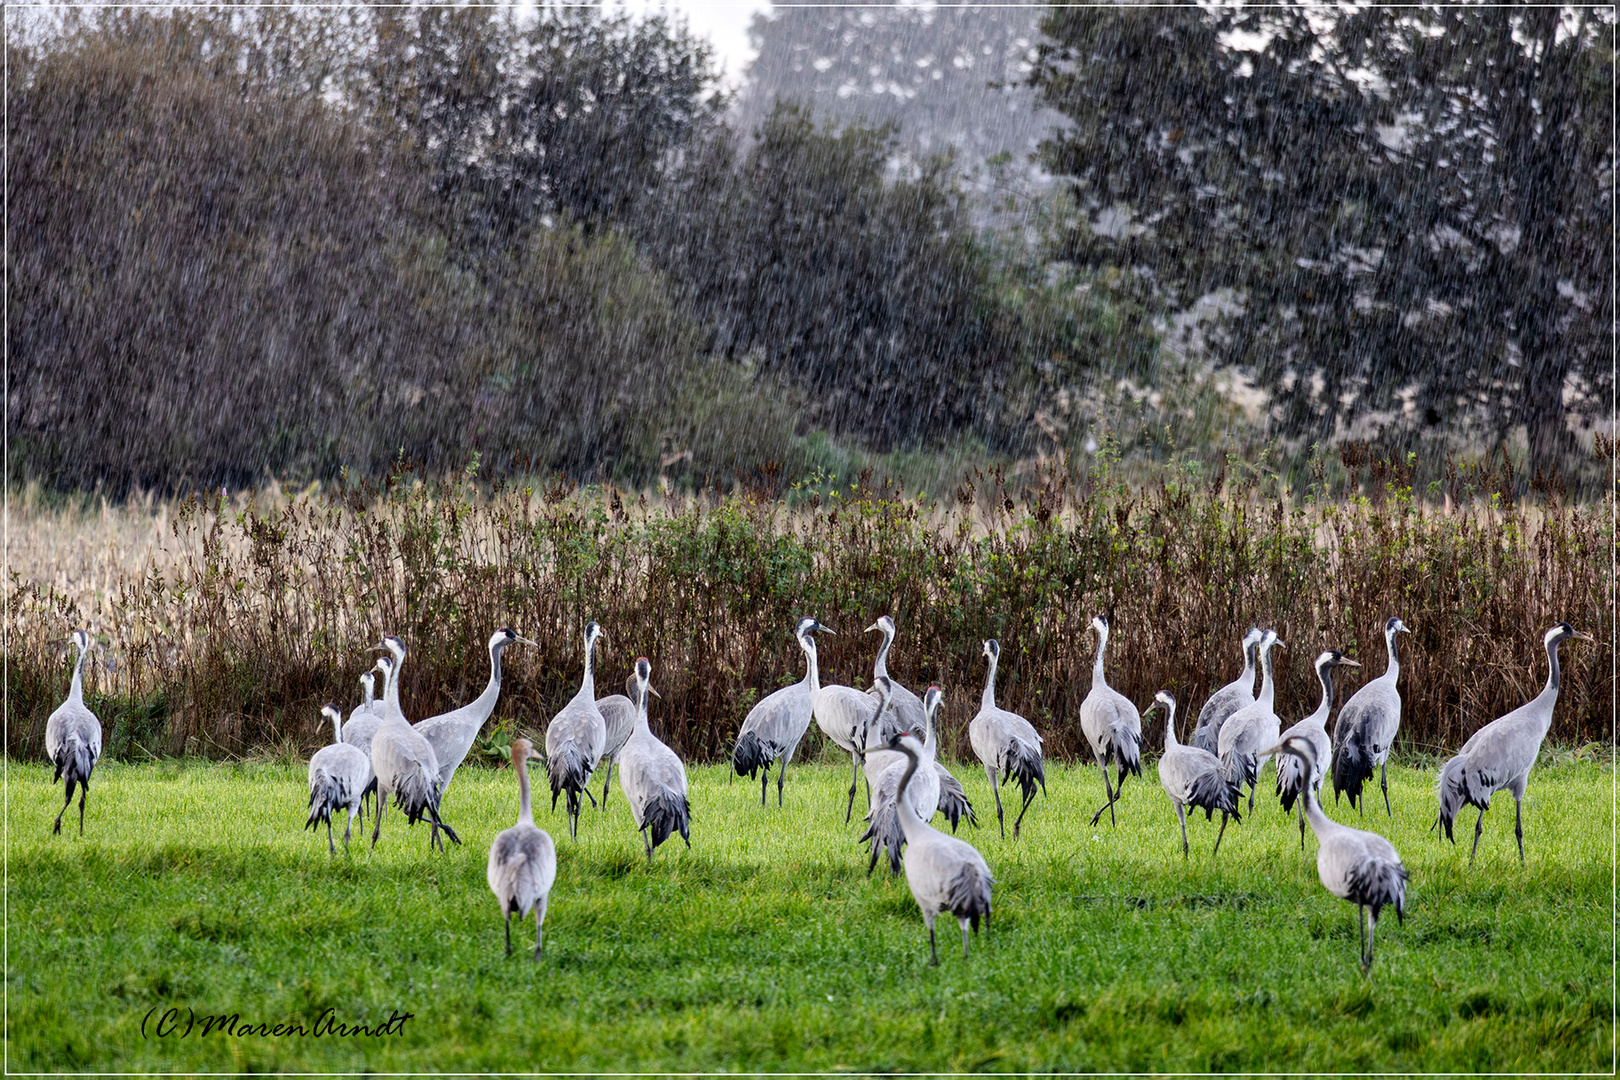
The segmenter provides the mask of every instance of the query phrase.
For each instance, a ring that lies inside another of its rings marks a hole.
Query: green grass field
[[[489,839],[515,819],[516,785],[510,770],[463,769],[445,800],[445,815],[467,842],[445,856],[427,851],[427,830],[390,815],[377,850],[329,857],[324,837],[300,831],[307,797],[303,767],[162,763],[98,768],[85,838],[48,833],[61,796],[42,765],[8,766],[8,1064],[11,1070],[1346,1070],[1610,1071],[1613,1062],[1612,768],[1583,761],[1535,771],[1526,801],[1527,865],[1518,863],[1507,793],[1488,816],[1478,864],[1470,869],[1460,821],[1458,848],[1426,834],[1435,806],[1432,771],[1391,769],[1394,825],[1379,811],[1366,822],[1389,835],[1412,873],[1404,928],[1388,912],[1370,979],[1358,972],[1355,908],[1329,896],[1273,797],[1227,833],[1218,863],[1208,857],[1217,823],[1192,823],[1193,858],[1183,863],[1175,817],[1151,770],[1126,786],[1118,829],[1085,825],[1103,793],[1096,769],[1050,768],[1050,794],[1031,808],[1021,840],[1000,839],[983,771],[958,766],[981,818],[978,830],[962,827],[996,874],[994,923],[965,961],[944,930],[941,967],[929,968],[926,932],[903,879],[866,875],[859,823],[842,825],[844,771],[825,764],[790,770],[785,811],[758,805],[758,788],[716,766],[693,770],[693,850],[668,843],[649,867],[617,783],[607,815],[586,809],[578,844],[546,802],[536,816],[560,849],[542,964],[503,955],[502,919],[483,879]],[[398,1033],[369,1038],[200,1034],[143,1038],[142,1019],[173,1005],[200,1014],[239,1013],[243,1024],[311,1023],[328,1007],[340,1022],[384,1025],[395,1012],[416,1014]]]

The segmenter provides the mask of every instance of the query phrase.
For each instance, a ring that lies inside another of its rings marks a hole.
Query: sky
[[[747,31],[754,14],[768,10],[770,4],[765,0],[628,0],[626,9],[639,16],[666,13],[686,18],[693,32],[709,38],[715,47],[717,58],[723,68],[723,83],[734,90],[740,83],[744,70],[754,57]]]

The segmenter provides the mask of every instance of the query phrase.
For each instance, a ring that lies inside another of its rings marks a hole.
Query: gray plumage
[[[939,785],[939,793],[937,811],[945,815],[950,824],[954,835],[960,821],[966,819],[970,825],[977,826],[976,814],[961,782],[943,764],[936,760],[934,766]]]
[[[1222,724],[1218,741],[1218,756],[1231,782],[1240,789],[1246,785],[1249,789],[1249,808],[1253,810],[1259,774],[1268,759],[1268,748],[1275,746],[1280,740],[1281,722],[1275,711],[1275,685],[1270,654],[1272,647],[1284,645],[1273,630],[1266,630],[1257,648],[1263,673],[1260,691],[1254,703],[1236,711]]]
[[[1592,635],[1576,631],[1567,623],[1559,623],[1544,634],[1544,647],[1550,664],[1547,682],[1538,697],[1480,728],[1442,768],[1438,782],[1438,823],[1454,844],[1453,821],[1465,804],[1480,808],[1469,863],[1476,858],[1484,814],[1495,792],[1507,788],[1513,795],[1515,803],[1515,834],[1522,863],[1524,859],[1522,819],[1522,801],[1531,767],[1550,728],[1560,686],[1559,646],[1571,637],[1591,641]]]
[[[1080,709],[1081,728],[1103,773],[1107,801],[1093,816],[1091,824],[1096,825],[1104,809],[1110,813],[1111,824],[1117,825],[1114,806],[1121,794],[1125,778],[1129,772],[1140,776],[1141,727],[1139,710],[1126,697],[1108,686],[1104,672],[1104,657],[1110,627],[1103,616],[1095,616],[1090,625],[1098,636],[1090,690]],[[1118,786],[1110,786],[1107,769],[1111,762],[1117,764]]]
[[[438,762],[432,747],[409,723],[400,709],[399,696],[400,675],[406,653],[405,645],[391,634],[377,647],[387,649],[392,659],[385,672],[385,718],[372,740],[371,765],[376,778],[378,799],[374,818],[373,849],[378,839],[390,796],[412,826],[425,817],[430,821],[430,849],[435,845],[444,850],[440,829],[459,845],[459,835],[439,817],[438,806],[441,791]]]
[[[1251,627],[1242,638],[1243,670],[1239,677],[1214,692],[1205,703],[1199,713],[1191,744],[1212,754],[1218,754],[1218,739],[1221,726],[1233,713],[1255,702],[1256,650],[1263,636],[1261,629]]]
[[[1392,905],[1403,922],[1405,889],[1409,875],[1392,845],[1380,835],[1337,824],[1325,816],[1313,790],[1306,786],[1302,793],[1306,818],[1319,840],[1317,863],[1319,878],[1331,894],[1357,904],[1362,943],[1361,958],[1364,973],[1372,966],[1376,925],[1382,908]],[[1315,751],[1308,739],[1295,737],[1280,743],[1269,752],[1301,757],[1308,773],[1313,768]],[[1365,918],[1370,909],[1370,929]]]
[[[349,719],[342,726],[342,737],[344,742],[357,748],[365,755],[369,763],[373,739],[385,716],[384,702],[374,695],[374,677],[370,671],[360,677],[364,692],[364,701],[352,711]],[[389,658],[379,658],[373,670],[386,675]],[[376,779],[374,774],[363,796],[374,796],[376,791]]]
[[[1240,822],[1239,805],[1241,793],[1229,780],[1216,756],[1200,748],[1179,744],[1175,731],[1175,701],[1168,691],[1159,691],[1154,701],[1166,709],[1165,749],[1157,765],[1161,785],[1175,808],[1182,833],[1184,858],[1190,854],[1186,826],[1186,808],[1204,809],[1208,821],[1217,810],[1222,813],[1223,819],[1211,857],[1217,853],[1229,817]]]
[[[858,842],[870,842],[869,876],[874,868],[881,853],[886,849],[892,873],[898,874],[902,867],[901,853],[904,840],[897,805],[900,781],[910,764],[901,753],[873,785],[867,819],[870,825]],[[938,809],[940,794],[939,776],[934,768],[937,744],[933,719],[943,693],[938,686],[930,686],[924,696],[924,721],[925,735],[918,769],[907,791],[913,810],[921,820],[928,821]],[[892,681],[881,675],[877,684],[883,695],[879,715],[893,710]]]
[[[305,829],[314,830],[324,821],[328,831],[329,851],[335,855],[331,817],[333,813],[349,812],[345,830],[345,853],[348,854],[354,820],[359,816],[363,827],[363,795],[370,787],[373,778],[370,758],[357,747],[344,741],[341,715],[332,704],[322,707],[322,714],[333,723],[334,742],[318,750],[309,761],[309,812]]]
[[[556,877],[556,851],[551,837],[533,823],[527,761],[538,758],[528,740],[518,739],[511,746],[511,760],[519,781],[519,811],[517,823],[497,834],[491,846],[485,877],[502,910],[506,927],[506,956],[512,953],[510,925],[513,913],[525,918],[532,909],[535,917],[536,944],[533,956],[537,963],[543,956],[543,925],[550,891]]]
[[[1333,732],[1334,752],[1332,770],[1336,801],[1342,791],[1359,811],[1364,811],[1362,787],[1378,769],[1387,812],[1392,817],[1387,788],[1387,759],[1400,725],[1401,699],[1397,684],[1399,669],[1396,634],[1408,631],[1400,619],[1393,617],[1386,622],[1384,633],[1388,658],[1386,671],[1360,688],[1342,707]]]
[[[998,787],[1010,777],[1016,778],[1022,790],[1023,804],[1015,822],[1014,839],[1019,835],[1022,819],[1033,800],[1037,786],[1044,792],[1044,768],[1041,737],[1026,719],[996,706],[994,692],[1000,649],[998,641],[991,639],[983,643],[983,654],[987,662],[987,674],[979,711],[969,725],[969,743],[983,765],[995,798],[1001,834],[1005,839],[1004,814]]]
[[[55,819],[53,834],[60,834],[62,817],[72,801],[76,785],[79,790],[80,836],[84,831],[85,808],[90,778],[102,752],[102,729],[99,719],[84,703],[82,671],[89,644],[88,634],[82,630],[74,630],[70,638],[77,651],[68,697],[48,718],[45,736],[45,751],[54,768],[53,781],[63,780],[65,788],[64,806]]]
[[[1281,733],[1278,742],[1301,737],[1310,743],[1313,751],[1312,764],[1308,769],[1303,759],[1290,755],[1279,756],[1277,763],[1276,788],[1283,811],[1290,812],[1299,800],[1299,826],[1303,851],[1306,826],[1302,795],[1307,786],[1320,797],[1320,788],[1326,765],[1331,759],[1331,742],[1325,728],[1333,705],[1333,669],[1339,666],[1360,666],[1358,662],[1349,659],[1337,650],[1325,650],[1315,659],[1314,667],[1322,689],[1322,697],[1316,711]]]
[[[588,787],[590,778],[602,756],[606,742],[606,724],[594,698],[594,650],[598,641],[607,638],[600,626],[592,620],[584,629],[584,673],[579,691],[554,717],[545,732],[546,758],[554,812],[559,795],[566,793],[565,808],[569,820],[570,836],[576,840],[582,793],[595,805],[595,800]]]
[[[962,932],[964,959],[968,954],[968,927],[976,933],[982,919],[988,927],[993,879],[982,855],[968,843],[933,829],[914,810],[907,790],[917,774],[923,749],[914,735],[894,735],[890,745],[906,754],[908,761],[897,788],[896,806],[905,842],[903,862],[907,883],[929,929],[931,964],[939,964],[934,926],[936,917],[943,912],[956,919]]]
[[[414,727],[433,747],[439,766],[441,799],[484,725],[493,713],[498,701],[501,685],[501,658],[505,649],[514,644],[536,644],[507,628],[501,628],[494,633],[486,645],[492,670],[486,688],[475,700],[460,708],[419,722]]]
[[[813,694],[820,687],[815,643],[812,633],[832,631],[812,617],[803,617],[796,624],[794,635],[806,657],[807,665],[805,679],[767,695],[750,710],[742,724],[732,757],[735,773],[751,778],[761,772],[761,801],[764,806],[770,764],[779,760],[778,785],[779,808],[782,804],[785,771],[813,716]]]
[[[636,710],[630,696],[634,691],[636,680],[633,670],[626,680],[626,693],[609,695],[597,700],[596,704],[604,720],[606,735],[604,754],[607,763],[601,807],[605,813],[615,764],[624,745],[634,730]]]
[[[858,786],[870,732],[880,712],[874,699],[867,693],[848,686],[835,684],[815,687],[811,695],[812,712],[817,726],[826,737],[852,758],[852,779],[847,798],[846,825],[852,816],[853,799]]]
[[[650,691],[650,662],[643,656],[636,661],[632,691],[636,705],[633,730],[620,755],[620,782],[645,845],[649,863],[655,851],[673,832],[678,831],[690,849],[690,809],[687,778],[682,761],[674,751],[651,733],[648,722],[647,699]]]

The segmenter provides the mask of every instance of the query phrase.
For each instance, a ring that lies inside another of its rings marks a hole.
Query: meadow
[[[1611,1071],[1613,1064],[1613,762],[1549,749],[1528,785],[1525,865],[1516,856],[1508,795],[1488,814],[1478,862],[1426,832],[1434,814],[1433,770],[1408,761],[1389,770],[1395,821],[1370,812],[1365,824],[1388,834],[1412,875],[1405,925],[1386,912],[1370,978],[1357,968],[1355,909],[1324,892],[1294,826],[1263,788],[1256,814],[1229,828],[1217,860],[1209,856],[1218,823],[1191,823],[1192,858],[1183,861],[1174,815],[1151,770],[1126,785],[1117,828],[1085,826],[1103,793],[1096,770],[1050,764],[1048,793],[1031,808],[1021,839],[1001,839],[983,771],[956,763],[981,820],[963,834],[983,851],[996,877],[994,919],[965,960],[944,931],[939,968],[929,967],[926,930],[902,879],[866,875],[859,823],[842,824],[846,770],[833,759],[790,770],[782,811],[722,766],[692,766],[693,848],[671,841],[649,866],[616,783],[606,814],[586,809],[578,842],[568,840],[565,817],[541,801],[536,818],[559,842],[544,961],[503,956],[502,920],[483,878],[490,838],[515,819],[516,784],[509,768],[463,767],[444,804],[466,843],[441,856],[391,813],[378,847],[329,856],[325,836],[303,832],[307,774],[298,760],[103,762],[98,769],[84,838],[48,833],[61,796],[44,765],[11,761],[7,770],[9,1070],[1008,1070]],[[329,1007],[339,1022],[378,1025],[410,1012],[398,1032],[375,1038],[205,1035],[142,1037],[142,1021],[172,1006],[257,1024],[312,1023]],[[1354,822],[1354,811],[1329,804],[1329,815]]]

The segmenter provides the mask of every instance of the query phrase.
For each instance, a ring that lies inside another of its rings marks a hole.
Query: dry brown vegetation
[[[1139,487],[1121,481],[1102,466],[1018,493],[998,475],[968,477],[948,504],[924,503],[867,478],[843,489],[652,499],[557,481],[536,487],[396,473],[381,485],[46,510],[27,495],[13,499],[11,573],[7,586],[9,753],[38,755],[45,719],[67,686],[66,630],[87,623],[101,642],[87,682],[108,726],[111,752],[239,754],[261,746],[308,747],[320,742],[319,704],[352,702],[378,636],[398,632],[413,647],[401,695],[408,715],[423,717],[470,700],[488,677],[483,643],[496,627],[511,624],[541,646],[509,653],[498,723],[538,729],[578,686],[580,628],[596,618],[613,637],[597,685],[608,693],[638,653],[653,659],[665,736],[689,757],[723,756],[750,704],[803,672],[788,627],[808,611],[842,632],[823,641],[823,679],[866,684],[875,642],[858,631],[886,611],[901,625],[891,668],[908,684],[947,687],[946,739],[959,754],[983,678],[980,641],[996,636],[1005,649],[997,700],[1035,721],[1058,757],[1079,753],[1078,706],[1090,684],[1092,614],[1106,613],[1116,630],[1108,663],[1109,681],[1141,705],[1166,686],[1191,710],[1237,670],[1237,639],[1249,624],[1275,626],[1290,648],[1279,653],[1279,712],[1294,718],[1315,707],[1312,658],[1331,645],[1365,662],[1343,690],[1383,670],[1381,624],[1396,613],[1415,631],[1403,653],[1404,751],[1438,752],[1537,692],[1546,674],[1540,634],[1558,620],[1598,633],[1598,645],[1568,648],[1554,740],[1607,738],[1613,691],[1610,674],[1612,504],[1571,504],[1551,490],[1519,503],[1499,497],[1505,477],[1483,468],[1420,500],[1387,466],[1365,494],[1328,499],[1183,471]]]

